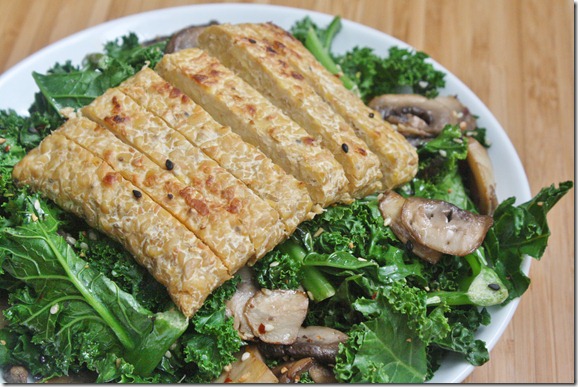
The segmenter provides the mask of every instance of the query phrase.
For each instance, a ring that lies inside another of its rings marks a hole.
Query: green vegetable
[[[86,363],[89,368],[96,369],[95,360],[107,353],[112,352],[125,359],[133,365],[135,374],[146,376],[153,371],[169,347],[184,332],[188,320],[179,312],[172,310],[154,314],[137,303],[133,296],[122,291],[111,281],[78,257],[64,239],[58,233],[58,222],[48,208],[38,198],[28,197],[22,225],[15,227],[5,227],[0,230],[0,248],[3,270],[24,283],[28,286],[11,295],[11,306],[4,312],[10,324],[26,328],[32,335],[31,344],[39,345],[55,358],[46,361],[55,363],[52,375],[68,374],[69,364],[73,362]],[[90,359],[86,358],[88,348],[92,348]]]
[[[88,104],[94,99],[102,94],[109,88],[117,86],[123,81],[136,73],[146,64],[152,67],[161,59],[166,42],[162,41],[145,47],[140,44],[136,35],[132,33],[117,41],[109,42],[105,45],[103,54],[97,53],[87,56],[82,66],[72,66],[69,62],[63,65],[58,64],[49,70],[47,74],[33,73],[34,79],[40,90],[40,94],[37,98],[37,104],[46,105],[44,109],[52,109],[57,112],[64,108],[79,108]]]
[[[373,49],[356,47],[342,55],[333,55],[331,51],[332,43],[337,33],[341,28],[341,18],[337,15],[325,29],[318,26],[307,17],[295,23],[291,28],[291,32],[317,59],[326,68],[333,74],[339,75],[345,87],[358,93],[367,104],[376,95],[406,92],[408,87],[414,93],[421,94],[431,98],[438,95],[438,89],[445,87],[444,73],[435,69],[432,64],[427,61],[428,57],[425,53],[397,47],[390,48],[388,56],[382,58],[375,54]]]
[[[471,275],[461,279],[459,283],[459,288],[455,291],[441,291],[428,293],[427,305],[436,305],[444,303],[450,305],[468,305],[487,306],[498,305],[505,301],[508,297],[508,293],[507,289],[495,271],[489,267],[483,254],[483,248],[478,248],[476,251],[464,257],[470,266],[471,270]]]

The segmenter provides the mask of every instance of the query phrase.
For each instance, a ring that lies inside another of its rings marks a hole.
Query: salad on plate
[[[318,208],[261,258],[241,268],[214,290],[189,314],[152,272],[139,264],[122,238],[98,229],[87,219],[64,210],[63,202],[14,179],[15,168],[66,122],[72,122],[108,91],[123,85],[145,69],[153,69],[170,56],[197,46],[207,28],[220,25],[218,20],[145,41],[132,32],[104,44],[102,51],[88,54],[81,63],[57,62],[47,72],[31,74],[39,90],[26,115],[10,109],[0,110],[0,265],[0,288],[4,297],[4,325],[0,332],[0,360],[5,381],[131,382],[136,383],[283,382],[415,383],[435,380],[436,371],[451,356],[476,367],[490,360],[487,344],[477,336],[480,329],[491,324],[493,313],[515,302],[528,287],[527,258],[541,259],[549,238],[547,213],[572,186],[570,181],[546,187],[529,200],[518,205],[515,197],[498,198],[486,130],[478,125],[477,116],[455,95],[443,94],[447,74],[429,60],[427,54],[402,46],[391,46],[384,56],[362,45],[337,54],[331,48],[343,25],[338,16],[325,26],[306,16],[295,21],[289,29],[291,44],[301,45],[368,109],[370,118],[383,120],[403,136],[418,159],[413,177],[397,185]],[[174,170],[173,160],[163,160],[166,170]],[[142,191],[133,190],[134,200],[144,200]],[[252,70],[234,69],[252,79]],[[349,154],[349,145],[343,144],[340,151]],[[203,104],[194,92],[189,98]],[[210,104],[203,107],[213,115]]]

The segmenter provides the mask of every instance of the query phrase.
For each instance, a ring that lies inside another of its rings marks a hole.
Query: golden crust
[[[274,163],[257,148],[245,142],[228,127],[220,125],[203,109],[188,97],[149,68],[145,68],[119,86],[120,90],[134,99],[137,103],[165,121],[169,125],[246,185],[276,210],[284,224],[288,235],[292,233],[300,222],[308,218],[312,203],[305,186]]]
[[[314,137],[320,139],[323,146],[332,152],[337,161],[342,165],[349,182],[349,190],[352,197],[359,198],[378,191],[381,187],[381,172],[379,159],[355,133],[351,127],[324,101],[308,83],[300,72],[288,64],[283,54],[278,52],[247,25],[218,24],[207,27],[198,38],[199,46],[232,70],[300,125]]]
[[[246,231],[238,217],[222,204],[205,197],[193,187],[184,184],[168,171],[162,169],[136,149],[124,143],[108,130],[84,117],[68,121],[54,133],[60,133],[105,161],[117,172],[173,215],[215,252],[232,274],[249,261],[255,254],[254,248]]]
[[[228,215],[236,219],[242,224],[254,247],[256,260],[272,249],[286,237],[284,227],[277,212],[266,202],[253,193],[250,189],[186,139],[183,135],[171,128],[160,118],[143,109],[131,98],[117,88],[109,90],[83,110],[92,119],[105,126],[117,136],[149,157],[161,168],[167,169],[184,184],[195,189],[209,202],[217,204],[227,210]]]
[[[307,81],[326,102],[353,127],[357,135],[367,143],[369,147],[380,158],[383,177],[384,189],[390,189],[403,184],[411,180],[417,172],[418,160],[416,150],[405,139],[402,135],[393,129],[389,123],[381,119],[379,115],[365,104],[358,96],[345,88],[340,80],[323,67],[307,49],[296,39],[286,31],[270,22],[260,24],[247,24],[242,26],[252,29],[258,36],[267,41],[273,49],[283,54],[284,58],[298,71],[304,76]]]
[[[138,189],[102,160],[57,132],[43,139],[39,147],[32,150],[14,169],[14,176],[19,183],[41,192],[64,209],[85,219],[89,225],[107,234],[122,244],[168,291],[175,303],[186,316],[192,316],[211,292],[231,277],[217,256],[190,231],[146,194],[137,199],[132,192]]]
[[[337,162],[331,153],[321,147],[319,142],[272,104],[268,100],[238,77],[229,69],[200,49],[188,49],[165,55],[156,67],[157,72],[164,78],[185,93],[200,105],[220,123],[229,126],[246,141],[257,147],[287,172],[306,184],[310,195],[315,203],[325,206],[347,198],[347,181],[343,169]]]

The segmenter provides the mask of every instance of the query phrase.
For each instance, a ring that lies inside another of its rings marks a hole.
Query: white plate
[[[309,15],[319,26],[326,26],[334,16],[306,10],[276,6],[244,4],[206,4],[164,9],[134,15],[110,21],[67,37],[35,53],[0,76],[0,109],[12,108],[21,114],[26,114],[37,88],[31,76],[32,71],[44,72],[55,63],[69,60],[78,65],[87,53],[102,51],[103,44],[131,32],[136,33],[140,39],[146,40],[161,35],[167,35],[189,25],[206,23],[211,20],[222,22],[264,22],[271,21],[287,29],[297,20]],[[528,182],[522,165],[514,148],[502,127],[488,109],[467,86],[432,59],[433,65],[446,73],[446,87],[440,94],[456,94],[473,113],[479,116],[479,126],[487,128],[487,135],[492,144],[490,156],[494,164],[500,166],[495,172],[497,183],[497,194],[500,201],[515,195],[519,204],[531,199]],[[357,45],[371,47],[377,54],[386,55],[389,46],[410,47],[405,43],[381,32],[351,21],[343,20],[343,27],[332,46],[335,53],[343,52]],[[503,308],[491,308],[492,323],[478,332],[477,338],[484,340],[490,350],[499,339],[517,308],[519,298]],[[438,383],[461,382],[471,373],[474,367],[455,356],[447,357],[431,382]],[[524,273],[529,273],[530,259],[526,258],[523,264]]]

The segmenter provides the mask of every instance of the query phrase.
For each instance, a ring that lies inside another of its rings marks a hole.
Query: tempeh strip
[[[325,102],[307,82],[302,74],[287,63],[286,59],[247,25],[218,24],[207,27],[198,37],[199,47],[218,59],[266,97],[314,137],[321,139],[322,145],[331,151],[335,158],[343,167],[349,182],[349,189],[352,196],[358,198],[374,193],[381,188],[381,172],[379,159],[355,133],[353,129]]]
[[[209,201],[219,204],[242,223],[255,249],[255,259],[259,259],[281,242],[286,237],[284,227],[277,212],[266,202],[253,193],[250,189],[186,139],[183,135],[169,127],[162,119],[145,110],[118,88],[109,90],[82,110],[86,116],[108,129],[125,142],[146,155],[160,167],[169,170],[183,183],[194,188]]]
[[[112,169],[108,164],[60,134],[55,133],[47,137],[15,166],[13,175],[20,185],[29,185],[33,190],[38,191],[64,209],[84,219],[90,226],[103,232],[123,245],[134,257],[137,262],[143,266],[164,286],[179,309],[188,317],[192,316],[200,307],[208,295],[230,277],[218,257],[190,231],[146,194],[137,199],[132,192],[137,188]]]
[[[166,81],[150,68],[144,68],[119,86],[120,90],[134,99],[137,103],[162,119],[224,168],[244,183],[278,212],[289,236],[301,222],[309,218],[312,202],[304,184],[285,172],[282,168],[275,164],[256,147],[244,141],[228,127],[220,125],[203,109],[186,95]]]
[[[155,68],[160,75],[185,93],[200,105],[220,123],[229,126],[246,141],[256,146],[287,172],[306,184],[310,195],[315,203],[324,206],[343,200],[349,199],[347,192],[347,181],[343,169],[330,152],[320,146],[319,142],[311,136],[259,93],[217,60],[200,49],[188,49],[165,55]]]
[[[326,102],[353,127],[357,135],[367,143],[369,147],[380,159],[383,177],[384,189],[391,189],[410,181],[417,173],[418,159],[415,148],[408,143],[402,135],[395,130],[374,111],[363,103],[361,99],[351,91],[345,88],[339,78],[333,75],[319,63],[316,59],[301,43],[285,30],[272,23],[247,24],[257,35],[268,42],[274,50],[282,54],[291,65],[304,76],[307,81]]]
[[[226,207],[202,196],[195,188],[185,185],[172,174],[161,168],[136,149],[124,143],[111,132],[86,118],[70,119],[55,132],[64,135],[106,162],[117,172],[173,215],[215,252],[232,275],[256,254],[246,230],[236,215],[230,213]]]

